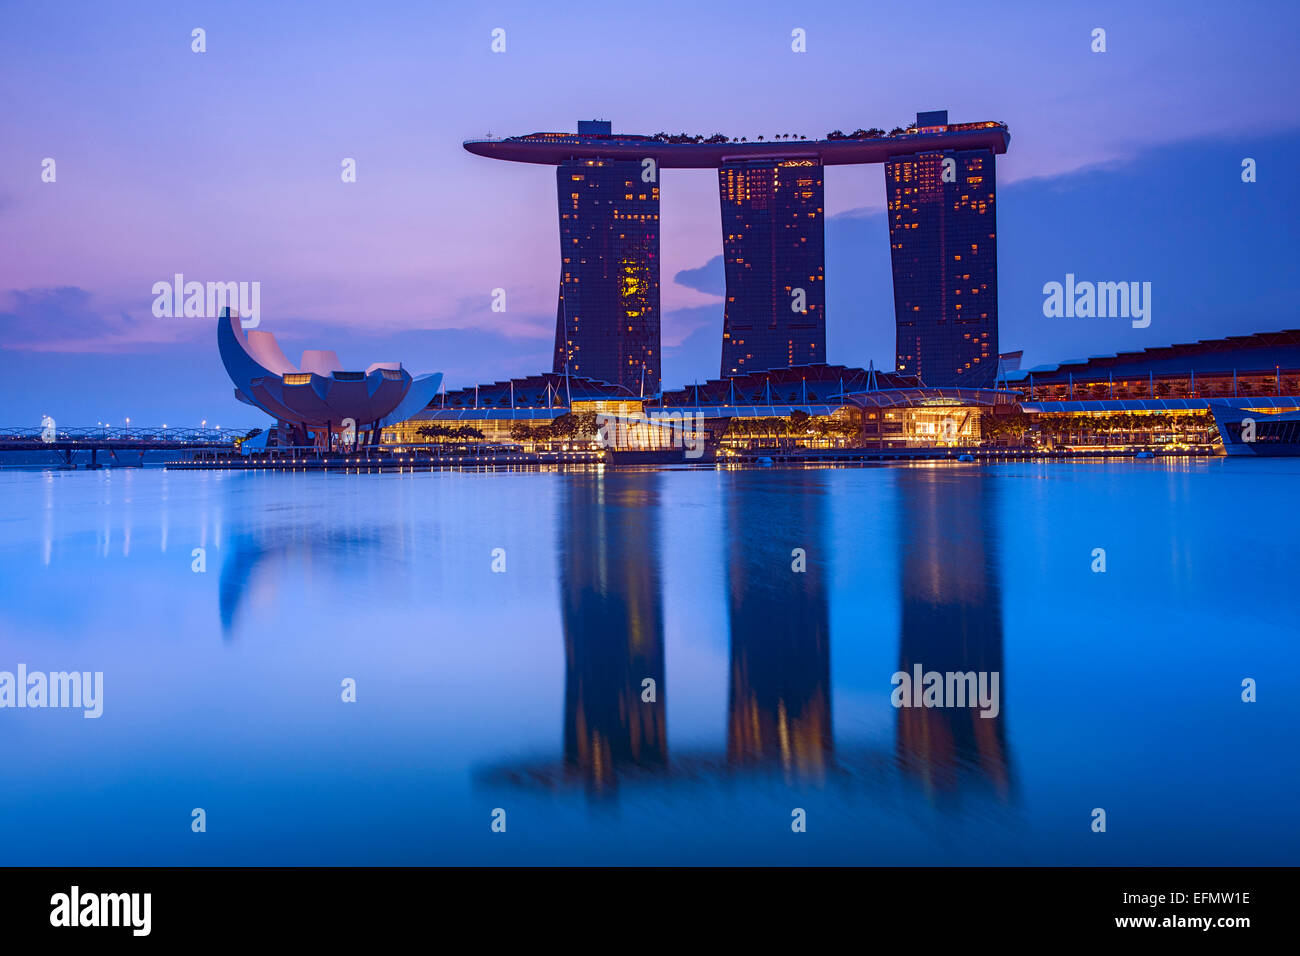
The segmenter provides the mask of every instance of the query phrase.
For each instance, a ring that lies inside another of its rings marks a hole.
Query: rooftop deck
[[[513,137],[468,140],[462,145],[470,153],[500,160],[549,165],[556,165],[567,160],[625,159],[638,161],[652,157],[660,168],[715,168],[729,162],[812,159],[827,165],[881,164],[892,157],[928,150],[956,150],[989,149],[998,155],[1008,151],[1010,136],[1006,125],[990,121],[910,130],[899,133],[860,138],[808,140],[798,139],[749,142],[728,141],[671,142],[661,138],[626,134],[592,135],[542,132]]]

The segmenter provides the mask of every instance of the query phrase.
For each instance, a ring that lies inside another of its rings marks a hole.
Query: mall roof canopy
[[[806,405],[841,401],[845,395],[881,389],[920,386],[917,376],[823,363],[814,363],[746,373],[707,381],[663,392],[659,404],[668,407],[698,407],[704,405],[735,406],[742,405]]]
[[[793,411],[801,411],[811,416],[829,416],[843,406],[838,404],[789,404],[745,405],[701,405],[673,406],[666,408],[650,405],[644,406],[644,413],[633,417],[639,419],[658,414],[703,414],[705,418],[758,417],[788,417]],[[429,408],[415,418],[421,421],[471,421],[494,420],[549,421],[570,411],[567,407],[557,406],[553,408],[501,408],[455,409]]]
[[[647,407],[646,414],[661,413],[701,414],[706,418],[719,418],[742,417],[750,418],[767,417],[787,417],[797,410],[811,416],[829,416],[843,406],[838,404],[833,405],[825,404],[717,404],[715,405],[677,405],[667,408]]]
[[[1032,383],[1036,386],[1068,382],[1107,380],[1113,378],[1144,378],[1148,376],[1230,374],[1235,371],[1244,374],[1271,373],[1278,369],[1291,370],[1300,368],[1300,328],[1149,348],[1141,350],[1094,355],[1086,359],[1068,359],[1058,363],[1003,371],[998,378],[1008,383]]]
[[[553,418],[557,408],[562,411],[572,401],[597,401],[602,400],[625,401],[637,399],[628,389],[622,386],[580,376],[560,373],[545,373],[466,387],[435,396],[428,406],[428,411],[491,409],[495,414],[481,417],[502,417],[500,412],[531,407],[546,410]]]
[[[1300,396],[1243,397],[1199,399],[1192,398],[1048,401],[1028,401],[1020,403],[1021,410],[1028,413],[1058,413],[1167,411],[1186,410],[1208,410],[1211,404],[1226,407],[1260,409],[1300,409]]]
[[[915,388],[884,389],[845,396],[847,401],[864,408],[920,407],[931,406],[989,406],[1014,404],[1019,398],[1020,392],[1007,390],[948,387],[919,387]]]
[[[479,408],[428,408],[412,418],[412,422],[464,422],[494,420],[529,421],[549,422],[560,416],[568,413],[569,409],[563,405],[553,407],[539,407],[517,408],[501,407]]]

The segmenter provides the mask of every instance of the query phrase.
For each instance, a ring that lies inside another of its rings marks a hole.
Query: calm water
[[[69,710],[0,710],[0,864],[847,863],[884,864],[1294,864],[1300,861],[1296,803],[1300,709],[1297,461],[1215,461],[559,474],[273,475],[147,471],[0,472],[0,669],[104,671],[104,717],[95,721]],[[1000,672],[1001,714],[988,720],[967,709],[894,709],[890,676],[918,662],[931,669]],[[1240,701],[1242,678],[1258,680],[1258,703]],[[1090,832],[1092,808],[1107,810],[1107,833]],[[207,810],[207,833],[190,832],[194,807]],[[807,833],[791,833],[792,809],[807,811]],[[356,679],[357,703],[340,701],[343,679]],[[506,810],[507,833],[490,832],[493,809]],[[1091,572],[1093,548],[1106,549],[1107,572]],[[657,681],[657,703],[640,700],[645,677]],[[806,551],[807,572],[791,571],[794,548]],[[206,573],[192,571],[194,548],[206,549]],[[493,549],[505,549],[506,573],[493,573]]]

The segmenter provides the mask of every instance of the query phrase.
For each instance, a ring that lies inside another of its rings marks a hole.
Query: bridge
[[[123,464],[141,464],[146,451],[189,451],[207,449],[231,450],[236,440],[243,437],[243,432],[211,428],[171,428],[164,426],[114,427],[107,426],[55,427],[0,427],[0,452],[50,452],[58,456],[64,468],[74,468],[73,455],[77,452],[89,452],[91,457],[88,467],[92,469],[102,467],[98,457],[100,451],[107,452],[114,461]],[[136,451],[135,461],[120,459],[118,454]]]

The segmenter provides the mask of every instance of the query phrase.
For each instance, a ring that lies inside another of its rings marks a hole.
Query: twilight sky
[[[450,388],[549,368],[559,257],[553,169],[474,158],[460,147],[464,138],[572,128],[578,118],[610,118],[618,131],[822,136],[829,129],[905,125],[918,110],[948,108],[952,121],[1007,121],[1013,143],[998,165],[1001,348],[1024,348],[1030,365],[1112,350],[1300,326],[1295,308],[1300,111],[1294,46],[1300,11],[1293,3],[945,3],[883,5],[854,2],[770,3],[541,4],[68,2],[5,3],[0,17],[0,424],[36,424],[43,413],[66,425],[101,422],[263,424],[261,414],[236,403],[217,355],[212,321],[152,316],[152,284],[181,271],[188,279],[261,281],[262,328],[277,334],[293,358],[305,347],[335,348],[349,366],[398,359],[414,371],[443,370]],[[893,318],[880,167],[833,167],[826,173],[828,358],[838,363],[893,367]],[[668,170],[661,175],[665,385],[716,375],[722,318],[718,195],[712,171]],[[1044,319],[1041,286],[1069,272],[1088,279],[1152,281],[1153,324],[1137,331],[1121,320]],[[1258,183],[1241,183],[1242,158],[1258,160]],[[489,311],[494,287],[507,289],[507,313]],[[793,28],[807,30],[807,53],[790,52]],[[1107,53],[1090,52],[1093,28],[1107,30]],[[340,162],[356,158],[357,183],[341,182]],[[193,28],[206,29],[207,53],[190,52]],[[506,29],[506,53],[490,52],[492,28]],[[56,160],[57,182],[41,182],[44,158]]]

